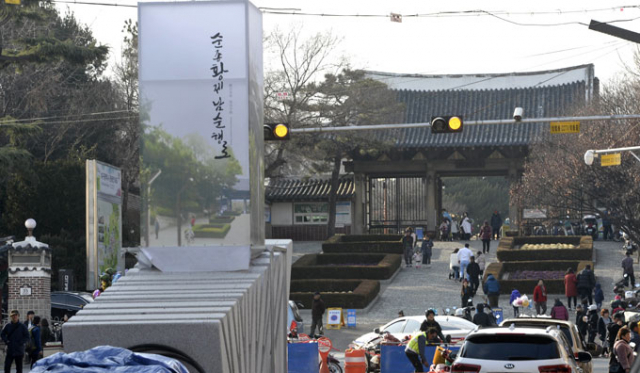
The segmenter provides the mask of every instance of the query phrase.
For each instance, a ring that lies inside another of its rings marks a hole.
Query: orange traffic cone
[[[347,349],[345,352],[345,373],[367,373],[367,363],[364,350],[356,349]]]

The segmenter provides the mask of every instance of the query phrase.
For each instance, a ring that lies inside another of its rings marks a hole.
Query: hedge
[[[193,228],[194,236],[197,238],[224,238],[230,230],[230,224],[204,224],[200,225],[195,225]]]
[[[307,254],[296,261],[292,266],[292,280],[313,279],[389,279],[401,265],[401,255],[391,254]],[[349,265],[354,262],[357,263],[378,264],[369,266],[357,265]],[[348,265],[342,265],[339,263],[345,263]]]
[[[376,280],[332,280],[321,279],[317,280],[295,280],[291,281],[291,291],[289,299],[302,303],[307,310],[312,308],[313,294],[317,291],[321,292],[326,307],[339,307],[345,309],[351,308],[358,309],[365,308],[378,294],[380,290],[380,282]]]
[[[322,247],[323,252],[332,254],[343,253],[380,253],[403,254],[402,241],[401,243],[402,235],[336,235],[323,242]]]
[[[513,262],[493,263],[488,266],[485,274],[492,273],[499,281],[502,294],[509,294],[515,288],[522,294],[526,294],[531,295],[539,279],[524,280],[506,280],[502,279],[503,274],[514,272],[517,270],[560,270],[564,272],[569,268],[573,268],[576,274],[586,267],[586,265],[591,265],[592,271],[594,268],[594,263],[590,261],[569,261],[549,261]],[[564,294],[564,278],[556,280],[544,280],[548,294]]]
[[[524,261],[543,261],[572,260],[591,261],[593,257],[593,241],[591,236],[532,236],[530,237],[507,237],[500,240],[497,251],[497,259],[501,262]],[[580,247],[576,249],[547,249],[521,250],[516,248],[526,244],[569,244]]]
[[[226,210],[220,215],[223,216],[240,216],[241,214],[241,212],[240,211]]]
[[[209,223],[212,224],[224,224],[226,223],[231,224],[235,218],[235,216],[217,216],[214,218],[209,218]]]

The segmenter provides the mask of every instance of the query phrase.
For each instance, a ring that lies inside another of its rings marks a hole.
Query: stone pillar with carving
[[[8,256],[8,311],[16,309],[20,312],[21,319],[25,319],[28,311],[33,310],[38,317],[51,319],[51,250],[48,245],[37,241],[32,232],[36,225],[35,220],[29,219],[24,223],[30,234],[23,241],[13,243]]]

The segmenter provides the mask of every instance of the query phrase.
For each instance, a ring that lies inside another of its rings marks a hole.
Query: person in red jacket
[[[574,306],[574,310],[577,305],[577,297],[578,293],[577,288],[577,278],[572,268],[569,268],[566,273],[564,279],[565,290],[565,294],[567,298],[568,304],[568,309],[570,310],[572,309],[571,305],[571,301],[573,298]]]
[[[551,310],[551,318],[555,319],[568,321],[569,317],[569,314],[567,309],[557,297],[555,300],[554,306]]]
[[[533,297],[534,303],[536,310],[537,315],[545,315],[547,308],[547,295],[545,286],[542,279],[540,279],[537,286],[534,288]]]

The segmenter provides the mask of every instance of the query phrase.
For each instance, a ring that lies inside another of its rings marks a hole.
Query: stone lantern
[[[35,219],[29,219],[24,223],[29,232],[24,241],[13,243],[8,253],[8,310],[17,309],[24,320],[28,311],[33,310],[36,315],[49,319],[51,318],[51,250],[48,245],[37,241],[33,234],[36,224]]]

